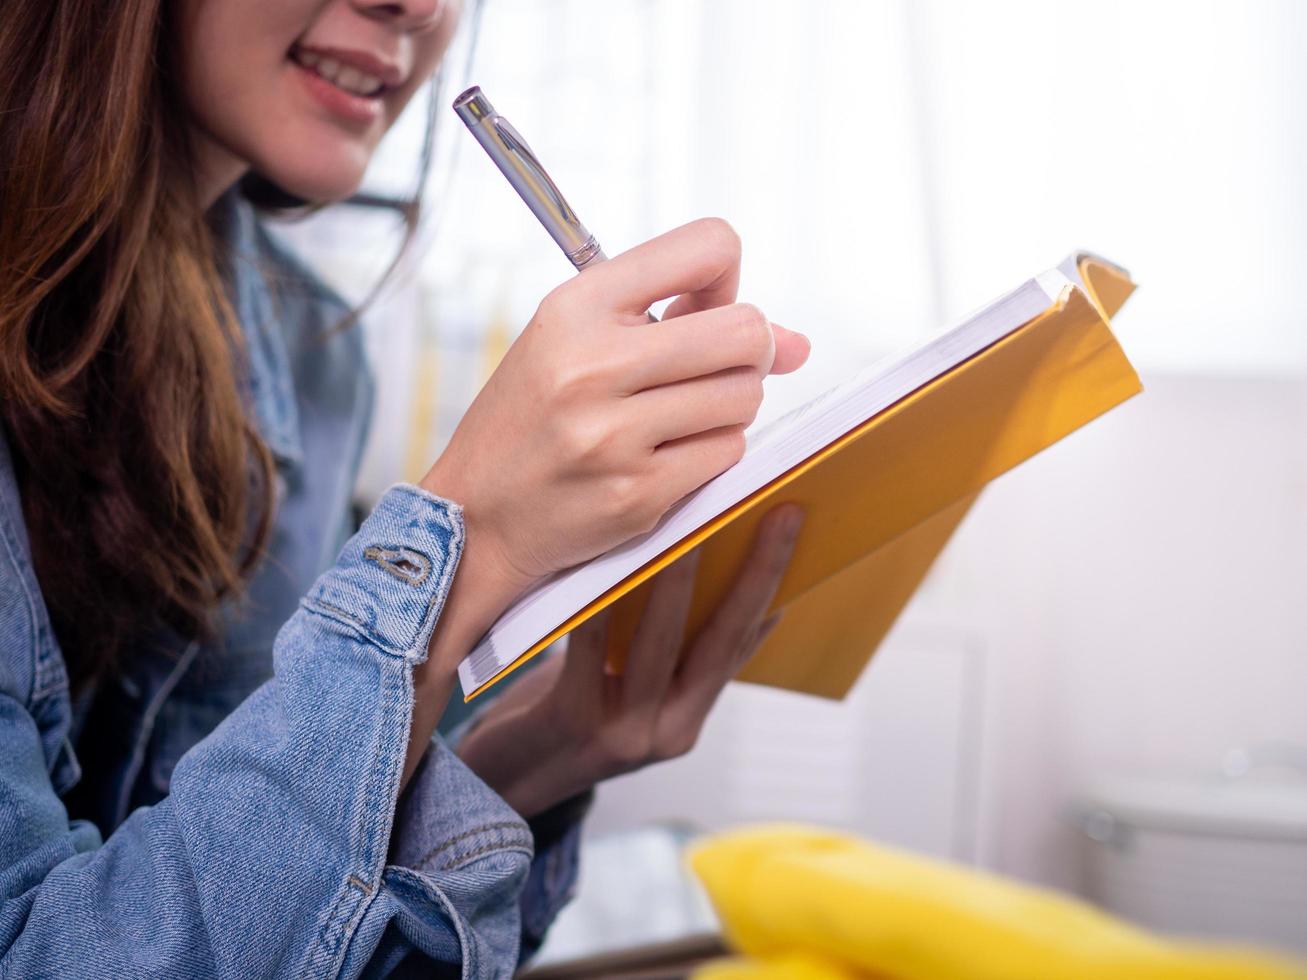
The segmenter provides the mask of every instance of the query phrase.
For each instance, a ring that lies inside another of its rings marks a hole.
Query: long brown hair
[[[147,630],[166,626],[187,637],[205,633],[217,601],[240,588],[256,560],[270,520],[271,458],[246,415],[237,384],[241,337],[226,301],[213,240],[193,183],[186,119],[172,65],[168,0],[6,0],[0,23],[0,334],[0,416],[12,449],[35,566],[44,600],[76,685],[116,665],[130,642]]]

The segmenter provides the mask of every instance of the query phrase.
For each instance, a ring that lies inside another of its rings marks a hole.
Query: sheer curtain
[[[741,294],[815,339],[814,365],[799,377],[773,382],[768,416],[821,389],[850,363],[910,343],[1076,248],[1092,248],[1129,266],[1142,286],[1123,325],[1134,358],[1146,368],[1209,372],[1300,373],[1307,364],[1306,299],[1294,288],[1295,272],[1307,265],[1307,115],[1300,111],[1305,8],[1290,0],[1129,3],[927,0],[486,0],[480,44],[470,71],[456,65],[442,101],[464,77],[478,83],[527,136],[611,255],[697,215],[723,214],[740,230],[747,248]],[[367,487],[371,492],[436,449],[476,385],[510,338],[569,267],[442,103],[436,168],[428,183],[433,213],[419,263],[398,281],[410,293],[370,318],[378,365],[394,372],[379,439],[422,444],[372,452]],[[350,292],[361,295],[393,243],[389,227],[364,233],[353,209],[328,213],[294,232]],[[370,178],[372,188],[401,188],[415,158],[426,106],[417,105],[383,149]],[[473,356],[442,383],[415,349]]]

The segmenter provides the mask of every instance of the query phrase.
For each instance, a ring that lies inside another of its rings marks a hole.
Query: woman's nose
[[[386,21],[409,30],[421,30],[432,26],[439,21],[450,4],[450,0],[351,0],[352,4],[363,14],[373,19]]]

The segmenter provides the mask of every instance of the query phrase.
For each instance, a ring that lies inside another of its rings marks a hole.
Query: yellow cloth
[[[892,980],[1274,980],[1307,979],[1307,967],[1256,952],[1176,943],[1152,936],[1067,896],[818,829],[780,825],[738,831],[713,838],[693,851],[690,862],[707,889],[731,944],[754,961],[711,965],[695,975],[698,980],[834,980],[838,977],[874,977]]]
[[[806,956],[793,955],[767,960],[726,960],[713,963],[694,972],[694,980],[849,980],[856,975],[830,963]]]

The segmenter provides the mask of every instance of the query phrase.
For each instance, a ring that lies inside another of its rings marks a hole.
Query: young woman
[[[372,392],[356,331],[335,329],[349,311],[264,233],[242,190],[252,178],[304,202],[329,203],[353,192],[379,139],[441,58],[461,13],[456,0],[8,0],[0,25],[0,574],[0,976],[507,976],[538,941],[573,884],[578,817],[596,781],[687,750],[723,685],[756,646],[800,516],[775,511],[730,596],[691,644],[680,644],[695,563],[688,558],[660,578],[620,678],[606,673],[603,617],[575,632],[569,653],[532,672],[488,710],[453,751],[433,734],[462,658],[486,627],[527,587],[648,529],[673,502],[737,460],[767,372],[797,368],[808,344],[736,300],[740,242],[721,220],[702,220],[667,233],[563,284],[546,298],[423,481],[391,489],[352,536],[347,507]],[[643,310],[673,296],[665,323],[646,324]]]

